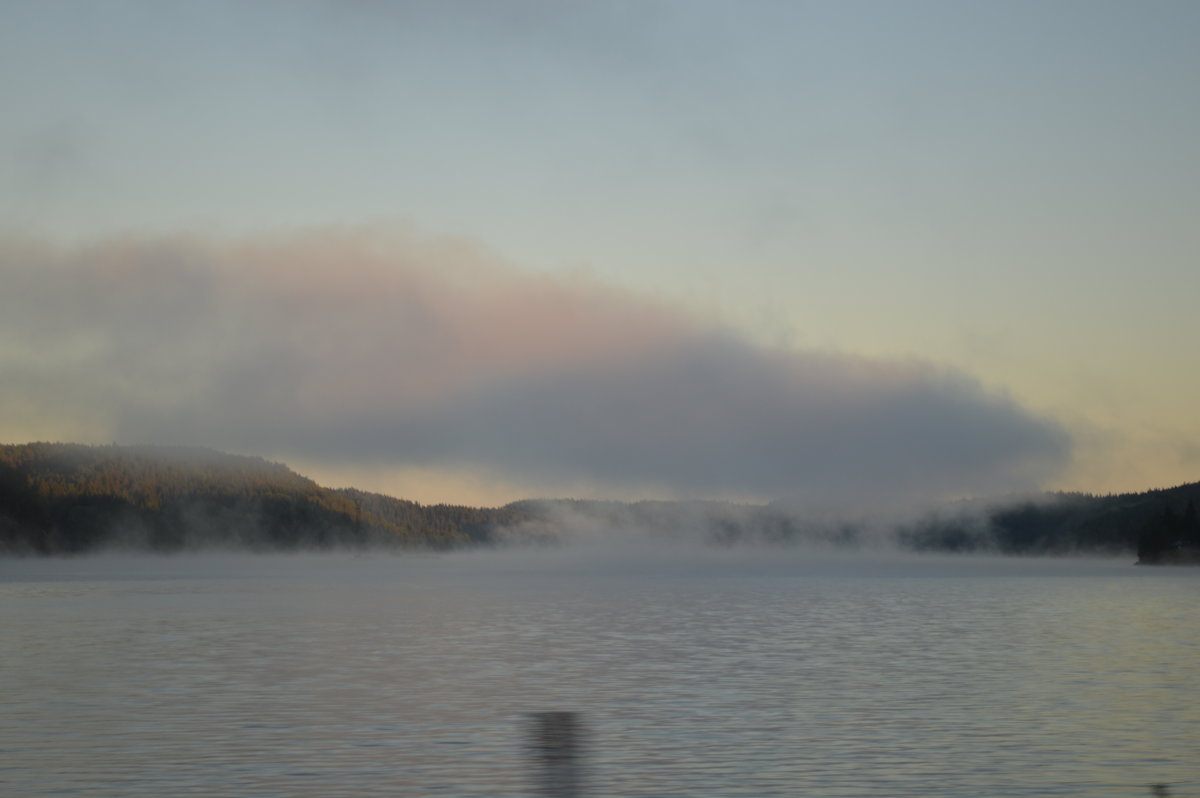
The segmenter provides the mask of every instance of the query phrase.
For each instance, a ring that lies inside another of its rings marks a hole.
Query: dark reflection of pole
[[[579,737],[581,729],[575,712],[542,712],[533,715],[530,744],[533,755],[536,760],[538,793],[549,798],[581,798]]]

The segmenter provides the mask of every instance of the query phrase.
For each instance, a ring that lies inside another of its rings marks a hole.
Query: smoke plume
[[[585,480],[616,496],[645,485],[666,495],[779,497],[831,506],[1014,491],[1034,487],[1066,463],[1070,443],[1061,428],[965,375],[926,362],[762,347],[710,320],[587,278],[525,274],[469,243],[396,232],[329,230],[271,238],[218,241],[198,237],[116,238],[71,249],[12,239],[0,243],[0,363],[7,438],[47,436],[199,445],[303,461],[407,467],[467,468],[502,474],[545,494]]]

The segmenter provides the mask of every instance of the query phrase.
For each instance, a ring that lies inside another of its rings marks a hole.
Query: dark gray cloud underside
[[[960,373],[924,363],[759,347],[695,318],[600,285],[528,276],[492,264],[442,258],[438,250],[397,238],[383,248],[343,235],[243,245],[208,242],[128,240],[69,252],[7,242],[0,249],[3,280],[21,290],[0,297],[0,358],[8,401],[107,420],[113,439],[130,442],[188,443],[318,461],[481,468],[546,488],[586,481],[618,490],[644,485],[680,492],[788,496],[812,502],[897,501],[1033,488],[1067,463],[1071,443],[1062,429]]]

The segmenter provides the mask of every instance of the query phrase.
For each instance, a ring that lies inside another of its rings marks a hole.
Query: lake
[[[212,555],[0,561],[0,793],[15,795],[160,796],[514,796],[531,794],[530,712],[576,711],[583,730],[585,795],[607,796],[1140,796],[1162,783],[1172,796],[1200,796],[1200,569],[1140,569],[1123,560],[927,557],[774,550],[587,547],[430,555]]]

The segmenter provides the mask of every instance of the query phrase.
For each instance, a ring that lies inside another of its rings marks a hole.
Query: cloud
[[[1066,464],[1070,442],[1061,428],[959,372],[915,360],[874,359],[845,354],[765,348],[680,309],[582,277],[528,275],[465,242],[356,228],[223,242],[199,237],[117,238],[73,249],[13,238],[0,243],[0,358],[4,409],[39,409],[38,428],[78,429],[84,417],[98,439],[191,444],[318,462],[401,468],[463,468],[538,487],[543,494],[584,481],[617,496],[650,486],[667,494],[789,497],[809,503],[890,502],[1031,488]],[[20,438],[12,416],[3,435]]]

